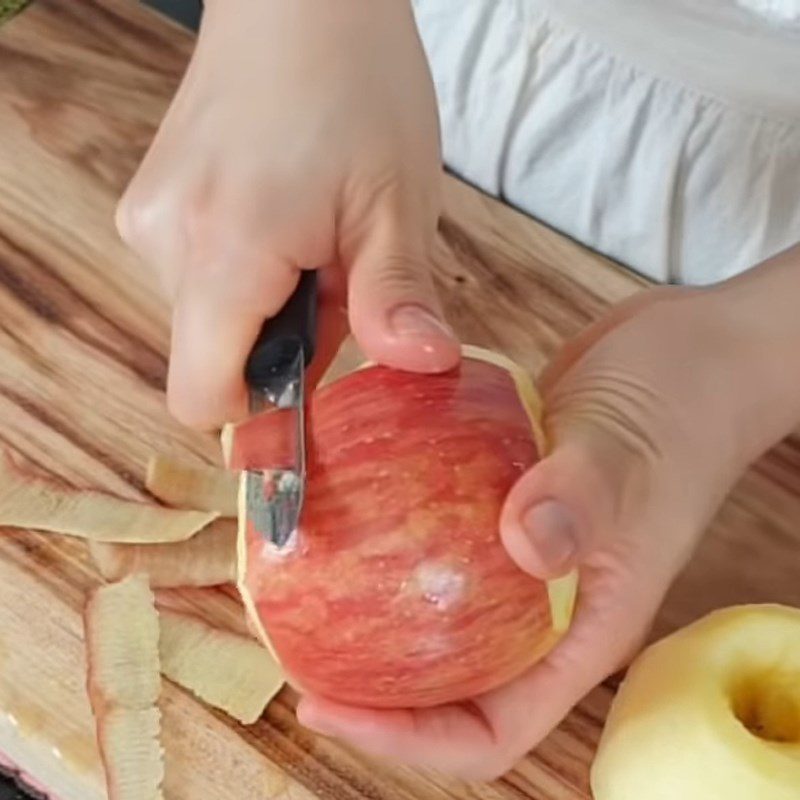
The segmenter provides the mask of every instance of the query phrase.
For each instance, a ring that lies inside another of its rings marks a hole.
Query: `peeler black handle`
[[[277,315],[265,322],[252,349],[245,366],[245,379],[249,386],[265,385],[277,373],[284,372],[294,361],[301,347],[305,368],[309,365],[314,355],[316,340],[317,308],[317,270],[303,270],[296,289],[283,308]]]

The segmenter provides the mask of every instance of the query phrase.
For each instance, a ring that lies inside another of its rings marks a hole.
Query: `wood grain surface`
[[[78,487],[99,487],[127,498],[143,498],[146,459],[155,450],[210,463],[219,460],[216,438],[186,431],[170,419],[163,404],[170,313],[150,272],[121,245],[112,226],[115,202],[142,155],[182,73],[193,42],[188,34],[130,0],[42,0],[0,30],[0,443],[40,469]],[[473,785],[380,764],[300,729],[293,716],[294,696],[286,689],[257,725],[242,728],[167,683],[163,702],[167,759],[166,797],[171,800],[252,800],[267,798],[354,800],[526,800],[578,800],[589,797],[588,771],[614,687],[611,682],[593,691],[540,747],[509,775],[490,785]],[[105,798],[85,691],[81,611],[87,593],[100,581],[82,541],[9,530],[0,537],[0,746],[65,800]],[[536,374],[561,341],[644,284],[640,280],[551,231],[450,178],[435,267],[449,315],[464,340],[506,351]],[[796,563],[800,532],[800,447],[791,439],[772,452],[745,476],[712,525],[704,544],[674,587],[657,620],[653,635],[660,635],[716,607],[738,602],[770,600],[800,605]],[[240,620],[238,606],[229,591],[179,592],[176,600],[213,620]],[[336,369],[352,365],[354,352],[345,347]]]

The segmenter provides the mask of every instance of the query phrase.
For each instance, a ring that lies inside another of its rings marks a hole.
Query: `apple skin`
[[[502,507],[512,485],[539,457],[535,426],[509,371],[485,360],[465,358],[457,369],[442,375],[419,375],[376,366],[363,368],[316,392],[310,405],[307,425],[308,459],[305,501],[295,541],[285,552],[276,552],[242,516],[244,541],[240,541],[240,586],[291,682],[303,691],[360,707],[424,707],[462,700],[484,693],[518,676],[551,648],[556,639],[547,584],[521,571],[504,551],[497,528]],[[238,428],[229,444],[233,467],[265,466],[285,460],[285,436],[269,436],[269,425],[282,425],[280,413],[269,422],[262,418]]]
[[[633,663],[613,704],[592,769],[591,780],[594,800],[800,800],[800,609],[765,604],[734,607],[717,611],[650,647]]]

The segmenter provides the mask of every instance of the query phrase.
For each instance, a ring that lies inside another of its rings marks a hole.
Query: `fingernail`
[[[551,569],[556,570],[569,564],[576,554],[578,549],[577,531],[573,516],[567,507],[559,501],[545,500],[524,512],[521,518],[522,525],[525,533],[541,561]]]
[[[428,309],[422,306],[414,304],[407,304],[395,308],[390,315],[389,321],[392,330],[398,337],[422,338],[420,337],[455,338],[452,330],[447,324]]]

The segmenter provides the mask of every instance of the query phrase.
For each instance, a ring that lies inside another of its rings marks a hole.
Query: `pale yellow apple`
[[[774,605],[750,605],[720,610],[650,647],[634,662],[612,707],[592,770],[591,783],[595,800],[800,800],[800,609]]]

